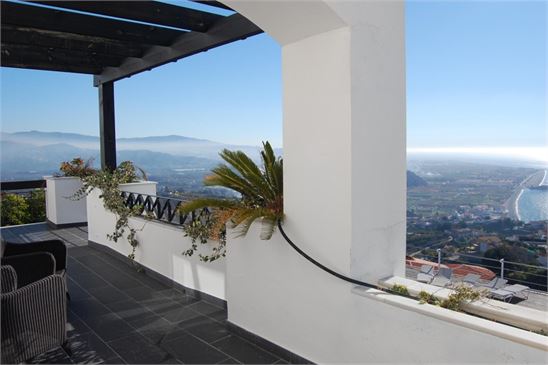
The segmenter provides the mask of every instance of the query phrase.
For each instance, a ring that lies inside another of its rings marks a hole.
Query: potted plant
[[[197,249],[197,242],[204,244],[211,240],[219,243],[213,247],[211,255],[198,255],[202,261],[213,261],[226,255],[226,226],[233,228],[238,236],[246,235],[252,224],[257,220],[261,220],[262,228],[260,239],[269,240],[276,228],[277,221],[283,219],[283,158],[275,156],[273,149],[268,142],[264,142],[261,153],[262,167],[257,166],[253,160],[243,152],[237,151],[223,150],[219,156],[226,162],[213,169],[211,175],[205,177],[204,182],[206,186],[224,187],[237,193],[239,197],[235,199],[226,199],[206,198],[196,199],[181,206],[180,213],[186,214],[199,209],[208,208],[212,209],[211,215],[206,219],[200,217],[185,228],[185,235],[192,239],[192,246],[182,254],[190,257]]]
[[[81,157],[77,157],[72,160],[60,164],[60,173],[50,176],[45,176],[46,184],[46,218],[48,223],[55,227],[62,227],[84,225],[87,223],[87,209],[85,200],[72,200],[70,197],[83,187],[82,178],[96,173],[92,166],[93,160],[84,161]]]

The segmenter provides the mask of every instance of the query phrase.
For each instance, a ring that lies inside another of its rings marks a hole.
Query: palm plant
[[[263,148],[261,152],[262,168],[258,166],[243,151],[232,151],[225,149],[219,155],[226,163],[218,166],[212,170],[212,174],[205,177],[204,182],[206,186],[224,187],[239,193],[239,199],[225,199],[205,198],[197,199],[183,205],[180,209],[180,213],[187,214],[195,210],[208,207],[215,209],[214,216],[217,221],[216,229],[223,229],[225,224],[230,224],[237,230],[238,236],[246,235],[252,223],[258,219],[262,221],[261,239],[269,240],[275,229],[277,221],[283,218],[283,159],[275,156],[273,149],[268,142],[263,142]],[[217,237],[220,232],[212,232],[212,236]]]

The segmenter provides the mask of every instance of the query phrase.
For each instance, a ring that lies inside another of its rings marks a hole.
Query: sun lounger
[[[462,283],[463,282],[467,284],[475,285],[478,284],[478,280],[482,277],[480,275],[476,274],[468,273],[470,274],[466,274],[462,279]]]
[[[491,280],[491,281],[487,283],[483,283],[479,282],[477,283],[479,286],[487,288],[491,290],[501,289],[506,285],[507,281],[506,279],[498,278],[500,277],[496,277]]]
[[[437,274],[433,279],[430,284],[437,286],[444,287],[450,285],[452,282],[452,276],[453,270],[450,268],[440,268],[439,272]]]
[[[528,290],[531,289],[527,286],[519,284],[514,284],[503,288],[502,290],[508,291],[514,293],[514,296],[516,296],[523,299],[528,299]]]
[[[417,276],[417,281],[423,282],[425,283],[429,283],[433,280],[434,276],[434,267],[430,265],[422,265],[420,271]]]
[[[505,301],[510,301],[513,297],[517,297],[523,299],[528,299],[528,292],[527,292],[530,288],[526,286],[518,284],[513,284],[515,285],[510,285],[503,288],[497,289],[491,289],[490,294],[493,298]]]

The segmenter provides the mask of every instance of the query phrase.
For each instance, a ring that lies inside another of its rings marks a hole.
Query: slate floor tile
[[[91,332],[86,333],[75,333],[68,336],[68,346],[71,352],[71,360],[75,363],[82,364],[103,363],[108,359],[112,359],[118,356],[111,348],[96,335]]]
[[[132,334],[132,335],[108,342],[108,343],[120,356],[124,361],[130,364],[148,364],[171,363],[178,363],[178,361],[169,353],[153,345],[140,334]]]
[[[67,277],[67,287],[69,295],[71,300],[78,300],[91,297],[90,293],[83,289],[74,281],[69,277],[68,279]]]
[[[107,287],[93,288],[89,289],[88,291],[91,295],[104,304],[125,300],[130,298],[118,289],[111,286],[105,286]]]
[[[187,334],[177,338],[172,341],[165,342],[162,346],[165,350],[169,352],[175,357],[184,363],[193,364],[210,364],[225,360],[228,356],[189,334]]]
[[[272,364],[280,359],[241,338],[235,335],[232,335],[211,344],[221,351],[241,362],[245,364]]]
[[[155,300],[144,302],[143,303],[147,308],[171,322],[176,323],[194,318],[199,316],[199,313],[189,308],[189,306],[183,306],[177,302],[170,300],[166,300],[166,298],[160,298]]]
[[[179,327],[186,329],[184,330],[208,343],[214,342],[231,334],[227,326],[216,321],[211,319],[211,318],[200,315],[201,316],[177,323]]]
[[[227,317],[227,313],[226,309],[218,307],[202,300],[191,305],[190,308],[200,313],[216,320],[222,322],[226,321]]]
[[[83,319],[86,323],[96,334],[100,336],[103,340],[108,341],[127,336],[133,332],[134,332],[134,329],[122,319],[113,313],[109,313],[89,319]]]
[[[93,288],[103,287],[109,285],[108,283],[97,275],[91,272],[78,273],[71,272],[69,274],[69,278],[75,281],[82,288],[86,290]]]
[[[147,315],[153,315],[154,313],[149,310],[141,304],[132,299],[126,299],[128,300],[117,301],[119,302],[107,303],[105,304],[110,310],[126,321],[131,324],[132,320],[137,320]]]
[[[96,299],[91,297],[83,299],[79,300],[72,300],[68,302],[68,306],[70,310],[74,312],[76,315],[82,319],[90,319],[104,314],[109,313],[109,309],[106,307]]]

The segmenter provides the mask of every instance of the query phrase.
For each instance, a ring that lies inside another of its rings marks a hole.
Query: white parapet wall
[[[83,224],[87,221],[86,198],[78,200],[70,198],[82,187],[82,183],[79,177],[63,177],[45,176],[46,184],[46,216],[48,221],[59,226],[77,224]]]
[[[548,337],[474,316],[429,305],[423,305],[414,300],[389,294],[373,289],[357,288],[322,271],[300,256],[276,233],[269,242],[258,239],[260,227],[254,226],[244,239],[229,239],[227,261],[227,301],[230,322],[316,363],[456,363],[525,364],[546,363],[548,359]],[[307,253],[322,263],[330,261],[312,247]],[[294,242],[305,247],[306,242]]]
[[[161,222],[139,218],[130,218],[130,226],[138,230],[136,237],[139,242],[136,252],[135,260],[144,266],[188,288],[194,289],[218,298],[225,300],[225,260],[221,260],[211,263],[200,262],[196,254],[191,257],[186,257],[181,254],[192,245],[189,238],[185,237],[181,227]],[[88,240],[106,246],[124,255],[131,253],[131,247],[125,238],[113,242],[107,238],[107,234],[111,234],[114,230],[116,219],[115,215],[105,209],[102,201],[99,197],[101,191],[95,190],[87,196],[88,228]],[[156,195],[156,183],[150,182],[143,182],[121,185],[121,190],[142,194]],[[206,253],[210,246],[199,245],[200,252]]]

